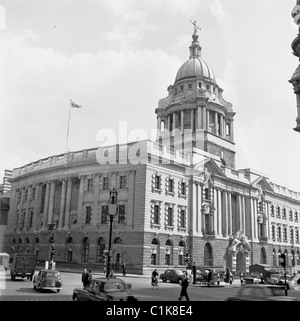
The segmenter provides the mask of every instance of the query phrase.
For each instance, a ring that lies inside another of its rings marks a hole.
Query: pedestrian
[[[92,280],[92,274],[91,270],[88,270],[88,283],[89,285]]]
[[[123,276],[126,276],[126,263],[124,262],[123,261],[122,266]]]
[[[263,284],[265,283],[264,280],[263,274],[261,272],[260,275],[260,281],[261,279],[260,283]]]
[[[232,284],[233,282],[233,273],[231,272],[229,272],[229,283]]]
[[[220,274],[218,271],[217,276],[217,284],[220,285]]]
[[[241,285],[243,285],[244,281],[243,273],[241,271],[240,278]]]
[[[85,268],[82,274],[82,278],[81,278],[83,286],[84,287],[86,287],[88,285],[89,281],[88,282],[89,275],[88,270]]]
[[[183,296],[184,297],[185,297],[188,302],[190,300],[187,292],[187,289],[189,285],[189,281],[185,272],[184,277],[181,284],[181,290],[180,295],[178,300],[181,301]]]
[[[207,286],[211,286],[210,285],[212,278],[212,272],[213,271],[209,270],[207,278]]]

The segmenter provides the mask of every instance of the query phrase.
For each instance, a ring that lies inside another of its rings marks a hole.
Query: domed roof
[[[215,82],[216,82],[213,70],[212,70],[206,62],[199,56],[191,56],[189,60],[184,63],[179,69],[176,76],[175,82],[187,78],[193,78],[204,77],[209,78]]]

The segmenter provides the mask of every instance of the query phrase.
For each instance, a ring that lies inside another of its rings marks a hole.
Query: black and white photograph
[[[195,318],[201,315],[198,302],[247,301],[300,301],[300,0],[75,0],[0,0],[0,248],[0,301],[11,302],[71,301],[76,308],[76,301],[106,301],[99,308],[99,315],[109,318]]]

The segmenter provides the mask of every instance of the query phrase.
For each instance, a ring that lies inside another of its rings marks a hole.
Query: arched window
[[[151,265],[158,265],[159,263],[159,241],[155,238],[154,238],[151,243]]]
[[[97,244],[97,253],[96,262],[100,263],[104,263],[105,259],[104,253],[105,249],[105,240],[103,238],[99,238]]]
[[[81,261],[84,262],[88,262],[89,254],[89,239],[86,237],[83,239],[82,246]]]
[[[119,237],[118,237],[114,240],[114,244],[122,244],[122,239]]]
[[[72,262],[72,245],[73,241],[72,237],[68,237],[66,241],[66,261],[68,262]]]
[[[165,253],[165,265],[172,265],[173,263],[173,259],[172,255],[173,249],[173,245],[171,240],[167,240],[166,242]]]
[[[267,264],[266,251],[264,247],[262,247],[260,251],[260,263],[263,264]]]
[[[204,247],[204,265],[207,266],[213,266],[213,254],[212,247],[210,243],[206,243]]]

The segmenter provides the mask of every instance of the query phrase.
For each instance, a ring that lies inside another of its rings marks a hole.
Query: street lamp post
[[[114,187],[110,192],[109,201],[109,219],[110,223],[109,236],[109,244],[107,262],[106,276],[107,278],[110,276],[111,270],[111,252],[112,232],[112,225],[114,218],[117,213],[116,209],[117,195],[118,194]]]

